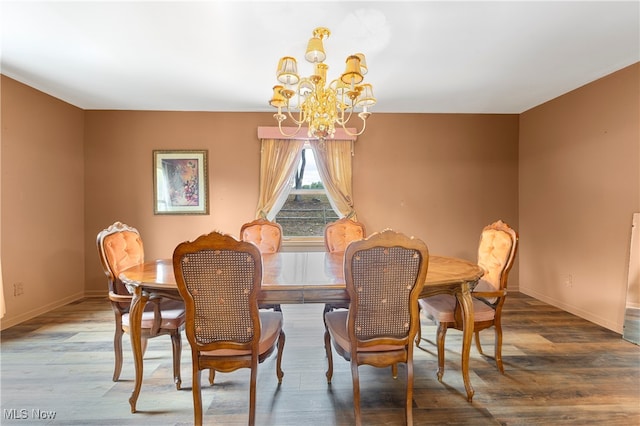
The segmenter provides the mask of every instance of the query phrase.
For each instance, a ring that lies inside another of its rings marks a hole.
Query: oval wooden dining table
[[[335,254],[324,252],[281,252],[263,255],[263,280],[259,302],[272,304],[329,303],[348,303],[349,299],[345,286],[342,253]],[[143,376],[143,359],[141,339],[141,321],[144,308],[150,297],[164,297],[181,300],[176,283],[171,259],[161,259],[146,262],[132,267],[122,272],[119,277],[133,295],[130,311],[130,335],[134,359],[135,375],[135,385],[129,400],[132,414],[136,412],[136,406],[141,388]],[[427,278],[420,297],[426,297],[438,294],[446,293],[455,295],[462,307],[463,338],[461,365],[463,379],[468,401],[472,401],[474,391],[469,378],[469,356],[473,330],[473,307],[470,292],[484,272],[477,264],[462,259],[431,255],[429,259]]]

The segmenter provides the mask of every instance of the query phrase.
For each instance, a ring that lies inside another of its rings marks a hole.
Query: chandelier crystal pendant
[[[347,134],[354,136],[363,134],[366,126],[366,120],[371,113],[367,109],[376,104],[371,83],[362,83],[367,72],[367,67],[364,55],[359,53],[348,56],[344,73],[327,84],[327,73],[328,67],[324,62],[326,56],[322,41],[330,36],[330,31],[326,28],[320,27],[313,30],[313,36],[309,41],[305,56],[306,60],[314,65],[314,72],[312,76],[300,78],[297,69],[297,62],[295,58],[287,56],[280,59],[276,75],[279,83],[273,87],[273,97],[268,103],[279,110],[273,117],[277,120],[280,133],[289,137],[297,134],[305,123],[308,128],[308,136],[322,140],[334,137],[336,125],[341,126]],[[362,122],[362,129],[354,133],[345,128],[355,111]],[[283,129],[282,124],[289,117],[298,127],[292,134],[287,134]]]

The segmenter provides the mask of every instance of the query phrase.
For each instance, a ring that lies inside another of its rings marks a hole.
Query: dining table
[[[332,304],[348,304],[349,300],[344,277],[344,253],[332,253],[319,251],[283,251],[275,253],[262,255],[263,273],[259,302],[266,304],[296,304],[309,303]],[[130,336],[135,368],[135,385],[129,400],[132,414],[136,412],[136,406],[142,385],[143,373],[143,357],[141,337],[141,324],[143,311],[149,298],[163,297],[180,300],[171,259],[158,259],[139,264],[122,271],[119,277],[133,296],[130,309]],[[485,271],[475,263],[462,259],[453,257],[430,255],[426,279],[420,298],[441,294],[454,294],[461,306],[463,329],[463,340],[461,358],[461,369],[468,402],[472,401],[474,391],[469,378],[469,358],[474,319],[471,292]]]

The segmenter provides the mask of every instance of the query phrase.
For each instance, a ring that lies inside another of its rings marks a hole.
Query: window
[[[284,236],[290,239],[321,241],[325,224],[342,217],[357,218],[353,202],[352,183],[352,159],[354,152],[354,138],[348,135],[340,135],[340,139],[314,140],[307,140],[299,138],[280,139],[280,129],[259,127],[258,134],[261,144],[260,177],[260,187],[256,215],[278,223],[284,227]],[[295,183],[295,176],[299,177],[297,187]]]
[[[296,173],[291,183],[291,191],[283,206],[275,217],[275,221],[282,225],[284,237],[322,237],[325,225],[338,219],[338,214],[333,210],[318,171],[312,149],[306,144],[302,152],[301,160],[297,167]]]

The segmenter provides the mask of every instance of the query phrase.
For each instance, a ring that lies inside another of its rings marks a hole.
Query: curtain
[[[300,140],[262,139],[261,146],[261,159],[259,196],[256,217],[270,220],[274,220],[276,214],[284,204],[291,189],[290,181],[294,174],[301,157],[304,141]]]
[[[310,142],[316,161],[318,171],[327,192],[329,200],[335,211],[339,212],[341,216],[357,220],[356,214],[353,204],[352,181],[352,169],[353,141],[345,140],[328,140],[322,141],[312,140]]]

